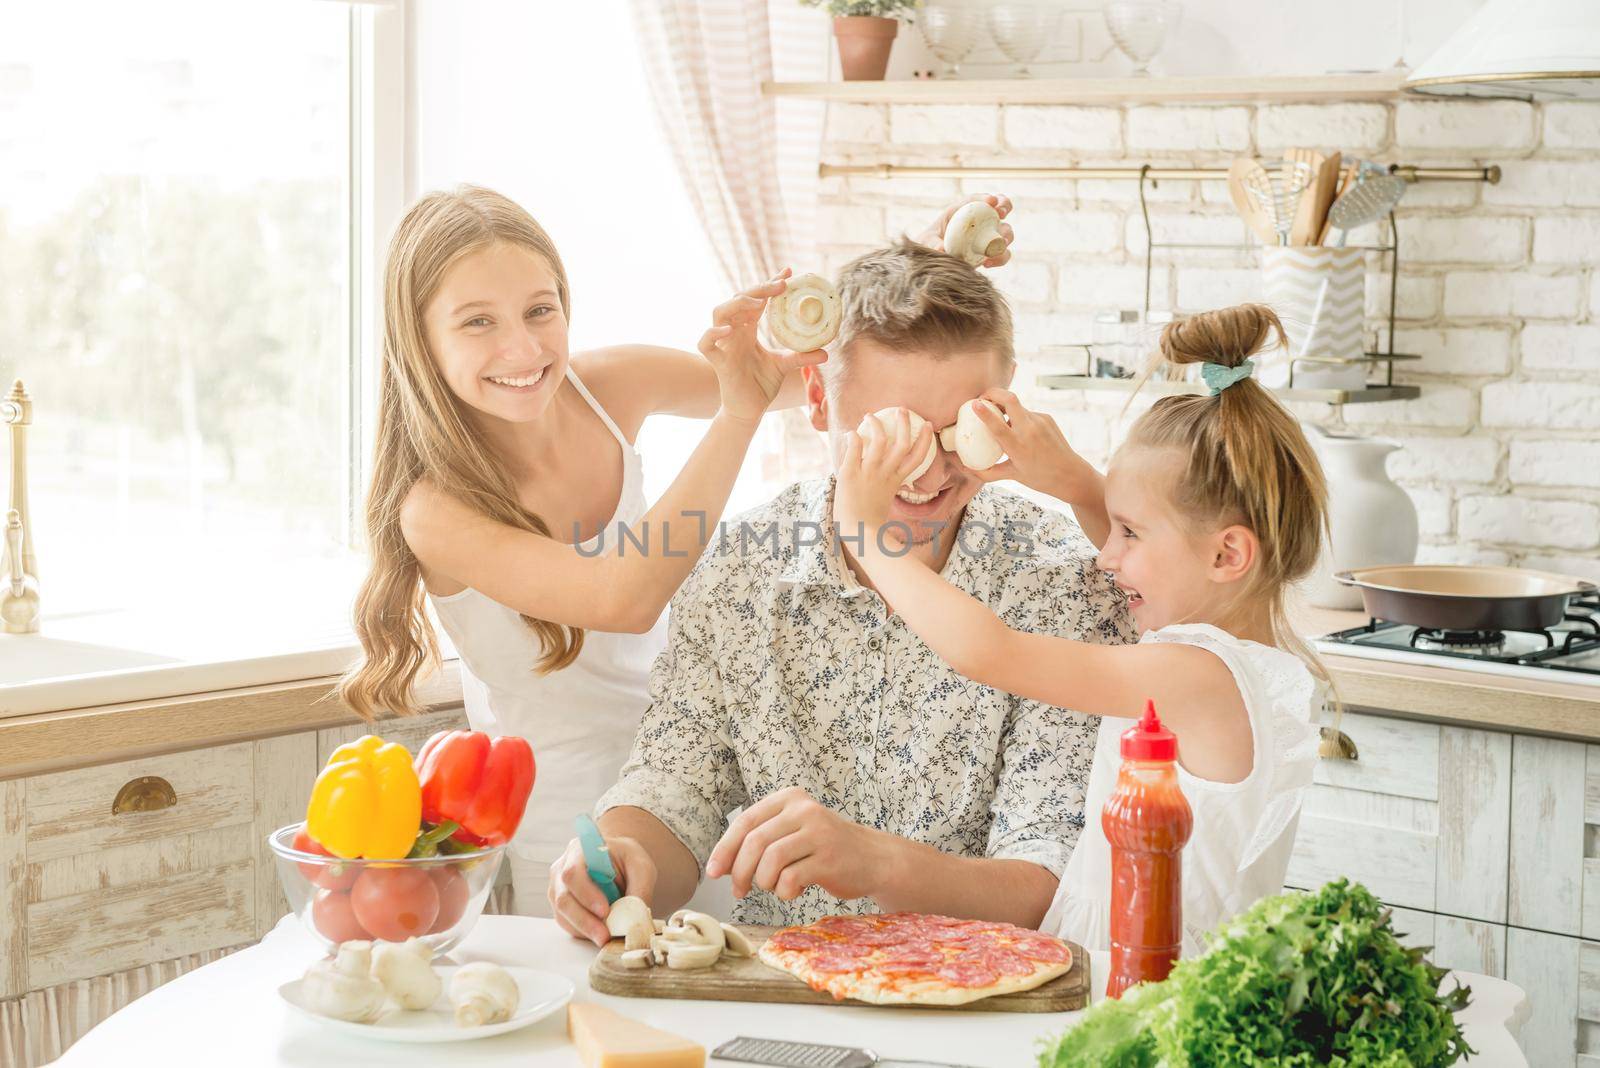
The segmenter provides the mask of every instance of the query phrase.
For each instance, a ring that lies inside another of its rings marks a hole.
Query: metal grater
[[[788,1068],[967,1068],[963,1066],[911,1060],[882,1060],[871,1050],[851,1047],[827,1045],[796,1041],[739,1037],[722,1044],[710,1054],[715,1059]]]

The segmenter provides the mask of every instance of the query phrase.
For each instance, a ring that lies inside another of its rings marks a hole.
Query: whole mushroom
[[[827,279],[815,274],[804,274],[787,279],[785,292],[769,300],[764,316],[768,331],[776,345],[799,352],[821,349],[837,336],[842,316],[842,306],[837,290]]]
[[[910,486],[929,469],[937,456],[939,443],[938,435],[934,435],[934,440],[930,440],[927,453],[917,466],[905,480],[903,485]],[[879,410],[863,419],[863,427],[868,419],[876,419],[886,434],[892,433],[899,409],[891,407]],[[927,421],[917,413],[908,409],[910,433],[914,437],[919,434]]]
[[[947,451],[955,452],[965,466],[972,470],[984,470],[999,462],[1003,455],[1003,450],[993,434],[980,418],[976,409],[981,404],[1003,418],[1003,414],[997,406],[982,397],[967,402],[959,409],[956,423],[939,431],[940,444]]]
[[[974,201],[964,205],[955,212],[946,227],[943,237],[944,251],[975,267],[981,265],[984,260],[1005,254],[1006,243],[1000,228],[1000,221],[998,211],[985,201]]]

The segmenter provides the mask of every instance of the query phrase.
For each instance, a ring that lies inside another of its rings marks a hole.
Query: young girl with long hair
[[[1111,860],[1099,817],[1120,770],[1118,738],[1149,698],[1179,740],[1179,782],[1194,812],[1194,831],[1182,859],[1185,953],[1198,951],[1201,935],[1258,898],[1281,890],[1302,794],[1315,764],[1324,671],[1285,619],[1285,593],[1316,566],[1325,529],[1326,489],[1319,463],[1295,419],[1250,375],[1251,356],[1283,332],[1276,315],[1261,305],[1244,305],[1169,324],[1159,342],[1162,363],[1201,366],[1210,394],[1164,397],[1137,419],[1103,477],[1073,452],[1051,418],[1029,411],[1003,389],[985,394],[1011,421],[977,407],[1009,459],[982,474],[987,481],[1010,477],[1070,504],[1125,596],[1142,639],[1132,646],[1103,646],[1013,630],[984,606],[906,555],[883,526],[888,500],[928,449],[929,429],[913,437],[903,413],[888,429],[869,419],[849,443],[836,494],[836,518],[845,534],[863,533],[859,561],[882,596],[935,651],[974,682],[1101,718],[1085,806],[1085,823],[1044,926],[1091,949],[1108,946]]]

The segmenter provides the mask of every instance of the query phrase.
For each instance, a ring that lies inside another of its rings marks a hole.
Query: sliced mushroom
[[[754,947],[745,934],[734,926],[727,924],[720,924],[725,940],[725,952],[732,957],[746,958],[754,955]]]
[[[720,953],[725,944],[725,937],[720,922],[710,915],[697,912],[686,911],[675,915],[674,922],[669,922],[666,935],[677,941],[692,944],[714,946]]]
[[[674,944],[663,935],[653,937],[650,942],[649,951],[655,964],[660,965],[666,965],[669,949]]]
[[[649,906],[640,898],[633,896],[625,896],[613,903],[606,917],[607,929],[614,938],[625,938],[631,929],[640,924],[651,925],[652,918]]]
[[[666,925],[666,921],[661,919],[654,919],[652,925],[653,929],[653,933],[658,935],[664,932]]]
[[[624,947],[624,952],[648,951],[651,940],[654,935],[652,924],[642,922],[629,929],[625,936]]]
[[[620,955],[620,962],[622,967],[628,969],[645,969],[651,967],[654,962],[653,955],[649,948],[626,951]]]
[[[721,958],[722,947],[717,945],[676,943],[670,945],[667,954],[667,967],[676,970],[693,970],[712,966]]]

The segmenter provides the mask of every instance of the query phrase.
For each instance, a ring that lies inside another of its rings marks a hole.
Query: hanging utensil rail
[[[863,176],[882,179],[899,178],[961,178],[978,177],[1039,179],[1164,180],[1226,181],[1228,168],[1177,168],[1148,165],[1105,167],[1068,167],[989,165],[910,165],[879,163],[862,164],[821,163],[819,167],[819,177]],[[1389,172],[1409,182],[1431,181],[1478,182],[1497,184],[1502,176],[1499,165],[1468,167],[1435,167],[1406,164],[1389,164]]]

